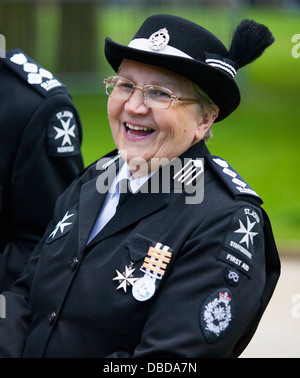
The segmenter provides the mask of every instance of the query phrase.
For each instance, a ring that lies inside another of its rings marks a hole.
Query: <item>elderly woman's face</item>
[[[168,110],[147,108],[143,102],[141,90],[136,89],[127,102],[110,97],[108,103],[108,115],[112,132],[116,146],[126,160],[133,173],[139,161],[146,161],[149,170],[152,158],[166,158],[170,160],[180,155],[192,145],[202,139],[211,122],[204,121],[200,115],[199,109],[196,103],[180,101],[173,101]],[[124,59],[118,75],[130,80],[136,85],[140,87],[151,84],[160,86],[169,89],[177,96],[195,98],[190,81],[175,73],[152,66]]]

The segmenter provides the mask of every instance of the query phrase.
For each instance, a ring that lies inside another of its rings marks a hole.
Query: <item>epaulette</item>
[[[222,181],[234,197],[242,197],[242,198],[246,196],[254,199],[262,205],[263,201],[260,197],[244,180],[229,164],[228,162],[221,158],[217,156],[210,155],[205,157],[209,165],[217,175]]]
[[[14,49],[6,52],[6,58],[2,58],[1,61],[41,94],[45,96],[52,90],[59,87],[61,88],[65,88],[65,85],[54,77],[52,73],[42,67],[21,50],[19,49]]]

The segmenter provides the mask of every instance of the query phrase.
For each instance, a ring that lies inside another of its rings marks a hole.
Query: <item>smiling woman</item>
[[[164,358],[238,357],[252,337],[275,288],[279,275],[280,265],[269,219],[261,207],[262,201],[258,195],[226,161],[210,154],[204,140],[212,124],[228,117],[238,106],[241,97],[234,77],[238,69],[257,58],[274,39],[267,27],[250,20],[242,21],[235,32],[229,52],[215,36],[201,26],[179,17],[159,14],[146,19],[128,46],[119,45],[108,38],[105,44],[106,58],[117,74],[105,80],[106,92],[109,96],[107,109],[111,130],[117,148],[89,167],[84,172],[57,201],[53,218],[33,257],[13,291],[6,294],[7,312],[12,314],[0,323],[0,356],[49,357],[93,357]],[[163,365],[165,371],[174,365]],[[162,365],[152,364],[150,370]],[[173,367],[180,371],[182,364]]]

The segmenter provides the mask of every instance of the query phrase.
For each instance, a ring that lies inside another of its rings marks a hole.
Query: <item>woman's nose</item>
[[[140,88],[135,88],[133,92],[129,98],[125,103],[124,107],[126,111],[132,112],[145,114],[148,113],[149,109],[144,103],[143,92]]]

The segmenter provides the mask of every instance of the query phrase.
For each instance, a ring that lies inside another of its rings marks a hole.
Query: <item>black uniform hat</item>
[[[263,53],[266,47],[273,43],[274,39],[268,28],[251,20],[243,20],[234,32],[229,52],[220,40],[210,32],[197,24],[180,17],[170,15],[158,14],[146,19],[128,46],[120,45],[109,38],[105,39],[105,55],[112,68],[117,71],[123,59],[128,59],[160,67],[177,73],[195,82],[206,92],[220,109],[216,122],[225,118],[236,109],[240,102],[240,93],[234,77],[238,69],[251,62]]]

